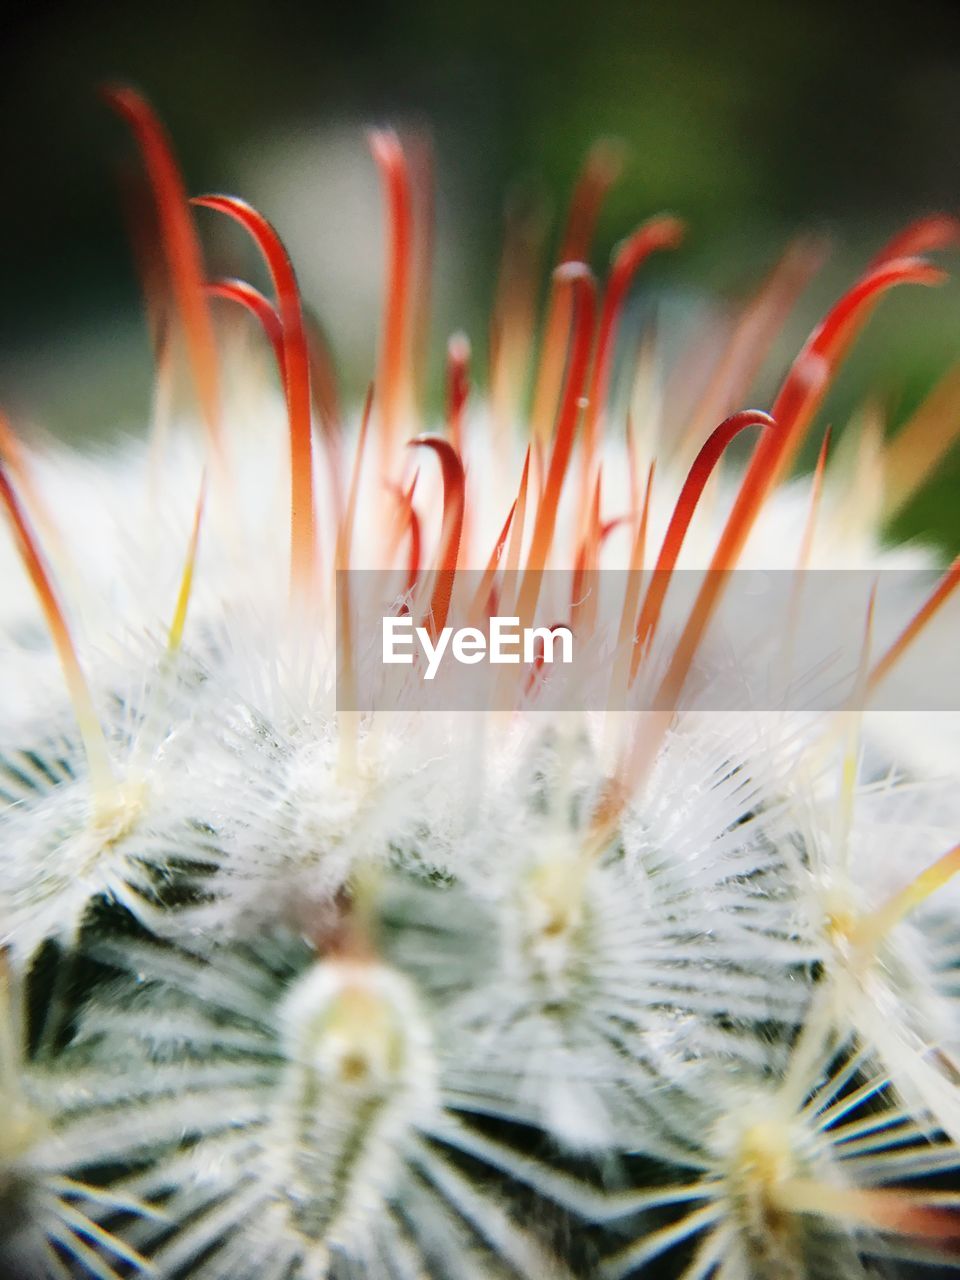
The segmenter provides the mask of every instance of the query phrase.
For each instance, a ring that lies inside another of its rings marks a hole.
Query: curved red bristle
[[[763,432],[707,572],[655,698],[656,713],[636,736],[592,819],[590,846],[598,852],[612,833],[621,811],[655,757],[658,742],[667,731],[695,655],[713,615],[723,589],[766,496],[790,455],[790,447],[812,418],[825,393],[839,359],[850,343],[851,331],[865,320],[871,305],[882,291],[900,283],[938,283],[943,277],[923,261],[898,260],[864,276],[837,304],[811,336],[789,373],[771,414],[780,430]]]
[[[669,522],[636,627],[630,681],[634,679],[642,655],[654,636],[671,576],[675,568],[694,513],[709,479],[725,451],[740,432],[751,427],[776,428],[776,423],[771,416],[760,410],[745,410],[730,416],[713,431],[702,447],[688,473]]]
[[[527,566],[519,593],[518,610],[522,626],[529,625],[539,592],[540,583],[553,539],[560,496],[569,462],[593,343],[596,311],[596,285],[593,275],[584,263],[572,262],[559,267],[553,274],[557,284],[572,291],[573,303],[568,371],[559,413],[554,442],[542,495],[537,508]]]
[[[942,282],[944,274],[920,259],[898,259],[865,274],[837,303],[811,335],[790,370],[770,412],[780,430],[761,435],[717,545],[714,555],[661,687],[657,706],[673,705],[682,688],[694,656],[714,612],[727,577],[741,553],[767,495],[783,473],[831,383],[840,357],[845,353],[856,330],[863,325],[880,294],[894,286],[907,283],[931,285]]]
[[[309,358],[299,290],[295,273],[287,252],[274,228],[257,210],[239,198],[222,195],[207,195],[193,199],[191,203],[223,213],[244,227],[257,244],[269,270],[276,294],[278,313],[283,336],[284,384],[288,411],[291,463],[291,583],[296,590],[306,590],[315,582],[316,556],[314,496],[313,491],[311,400]]]
[[[338,523],[343,518],[344,498],[341,481],[342,465],[342,449],[339,401],[331,355],[317,323],[304,314],[310,372],[311,403],[317,418],[324,428],[325,453],[330,481],[330,490]],[[219,279],[209,283],[206,288],[210,296],[226,299],[241,305],[256,318],[271,343],[282,384],[285,388],[286,369],[282,326],[276,308],[261,292],[247,282],[239,279]]]
[[[871,307],[883,291],[901,283],[939,284],[945,275],[921,260],[899,259],[866,274],[838,302],[811,335],[790,370],[770,414],[780,429],[762,433],[693,607],[655,697],[656,714],[638,734],[596,810],[591,825],[591,849],[599,852],[612,832],[621,811],[655,757],[656,746],[668,728],[695,655],[716,608],[719,598],[765,499],[791,457],[791,452],[820,404],[856,329],[865,322]],[[935,601],[916,627],[910,624],[904,646],[952,589],[951,572],[934,594]],[[960,560],[954,568],[960,580]]]
[[[388,260],[385,288],[383,329],[377,379],[380,401],[381,428],[386,468],[389,473],[400,423],[409,406],[411,369],[411,293],[413,262],[413,222],[411,178],[407,159],[398,137],[393,130],[374,130],[369,133],[369,144],[382,181],[386,201],[388,228]]]
[[[559,265],[587,260],[604,198],[622,172],[624,147],[608,139],[596,143],[588,154],[575,187],[557,261]],[[543,440],[548,438],[561,391],[568,329],[573,301],[567,292],[554,288],[549,301],[531,416],[531,428],[534,439]]]
[[[189,210],[185,187],[166,131],[145,99],[131,87],[120,86],[101,89],[104,100],[132,129],[142,156],[155,203],[160,232],[173,292],[186,339],[187,350],[201,411],[213,445],[222,452],[218,389],[217,355],[213,329],[204,292],[205,273],[200,245]]]
[[[210,282],[205,286],[208,296],[231,301],[239,305],[255,317],[271,344],[282,383],[286,378],[283,333],[279,315],[271,302],[257,289],[246,281],[233,278],[221,278]]]
[[[679,247],[686,229],[680,219],[667,215],[660,215],[647,221],[617,248],[603,299],[598,328],[596,351],[587,394],[588,400],[583,429],[584,475],[588,475],[596,442],[597,426],[607,397],[618,328],[627,294],[634,277],[645,261],[655,252]]]
[[[418,436],[409,442],[411,447],[427,447],[435,452],[440,463],[443,483],[443,519],[438,559],[436,584],[434,589],[428,626],[431,637],[435,639],[445,624],[452,594],[453,580],[457,564],[465,504],[465,474],[460,457],[449,441],[433,436]]]
[[[870,268],[874,269],[898,258],[907,258],[947,249],[960,247],[960,218],[944,213],[934,213],[915,220],[893,236],[871,261]]]
[[[0,501],[5,509],[22,562],[32,582],[60,663],[74,709],[86,756],[95,803],[108,796],[114,779],[106,742],[89,687],[83,672],[69,628],[50,575],[45,565],[36,537],[24,512],[4,464],[0,461]]]
[[[893,259],[866,273],[835,305],[807,341],[791,368],[770,411],[784,430],[774,438],[766,435],[757,446],[755,460],[766,451],[777,460],[768,481],[768,486],[775,482],[792,459],[805,429],[823,398],[836,371],[836,365],[858,330],[867,320],[874,304],[882,293],[897,285],[914,284],[930,286],[942,283],[946,278],[946,274],[920,258]],[[751,464],[751,470],[761,471],[760,464]]]

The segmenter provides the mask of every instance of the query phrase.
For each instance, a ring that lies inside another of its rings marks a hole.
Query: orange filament
[[[61,665],[84,747],[95,805],[108,802],[115,781],[105,738],[95,708],[89,686],[83,673],[65,617],[35,537],[4,466],[0,462],[0,500],[3,504],[13,532],[21,558],[33,584]]]
[[[896,514],[922,485],[953,446],[960,434],[960,366],[954,366],[939,382],[886,448],[884,452],[884,515],[889,518]]]
[[[571,601],[571,621],[575,630],[589,635],[595,626],[597,611],[597,591],[588,583],[588,575],[595,573],[599,565],[599,554],[603,539],[601,513],[601,473],[598,471],[585,536],[577,556],[572,582]]]
[[[521,627],[529,625],[539,594],[542,575],[553,540],[560,495],[570,458],[593,341],[596,305],[596,286],[591,271],[582,263],[569,263],[557,269],[555,276],[558,286],[571,289],[573,296],[569,366],[558,418],[556,432],[543,492],[537,509],[527,567],[520,589],[517,608]]]
[[[434,436],[419,436],[410,441],[410,446],[431,448],[436,454],[440,463],[443,482],[443,518],[437,572],[428,621],[429,634],[434,641],[444,627],[452,595],[453,582],[457,564],[465,504],[465,475],[460,457],[449,441]]]
[[[960,584],[960,556],[958,556],[941,578],[930,595],[876,664],[868,677],[866,688],[867,697],[871,695],[903,654]]]
[[[385,293],[383,330],[377,378],[380,401],[380,420],[385,469],[388,474],[391,470],[397,437],[402,420],[410,406],[411,388],[411,289],[413,269],[414,239],[411,180],[408,162],[398,136],[391,130],[371,131],[369,139],[372,154],[379,171],[386,199],[389,240]]]
[[[585,412],[583,430],[582,488],[585,496],[598,440],[598,427],[607,399],[618,330],[627,294],[634,276],[649,256],[655,251],[675,248],[682,242],[684,223],[670,216],[660,216],[647,221],[617,249],[603,301],[598,328],[597,347],[587,394],[588,404]]]
[[[316,562],[315,519],[313,485],[310,367],[300,296],[295,273],[286,250],[272,225],[253,207],[238,198],[219,195],[196,197],[192,203],[224,213],[243,226],[255,241],[268,267],[276,294],[278,315],[283,336],[284,372],[283,379],[288,411],[291,463],[291,587],[296,592],[305,592],[315,584]]]
[[[589,152],[574,191],[570,210],[557,261],[559,265],[587,261],[603,199],[621,174],[623,158],[621,146],[607,140],[598,142]],[[570,312],[574,303],[567,291],[555,288],[552,292],[548,310],[531,417],[531,429],[534,440],[542,443],[548,440],[559,398],[563,374],[566,337],[570,324]]]
[[[155,202],[161,238],[172,288],[186,339],[187,352],[201,410],[213,447],[222,459],[222,441],[219,410],[217,358],[213,329],[204,293],[205,274],[200,246],[189,210],[185,188],[166,131],[144,98],[128,86],[103,89],[104,99],[124,120],[133,132],[143,160]]]

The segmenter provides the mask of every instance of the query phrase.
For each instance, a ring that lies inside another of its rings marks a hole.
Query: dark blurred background
[[[94,95],[99,81],[125,79],[146,91],[173,133],[191,190],[232,189],[259,202],[290,242],[308,294],[329,328],[352,392],[366,382],[375,350],[380,254],[380,203],[361,128],[370,123],[430,124],[439,156],[441,247],[436,351],[446,328],[460,325],[483,342],[507,190],[517,182],[535,184],[562,206],[583,152],[598,134],[618,135],[630,146],[630,166],[605,209],[595,259],[601,266],[614,242],[648,214],[667,208],[690,220],[690,243],[651,271],[652,283],[694,298],[742,294],[758,281],[788,237],[800,229],[828,230],[836,242],[829,267],[805,300],[795,337],[902,220],[933,208],[960,209],[960,5],[918,0],[896,8],[822,3],[607,0],[420,0],[302,4],[211,0],[8,4],[2,23],[2,306],[0,310],[0,396],[23,420],[65,433],[96,433],[143,419],[149,399],[149,355],[115,181],[130,140]],[[960,286],[885,302],[829,408],[840,421],[867,391],[881,398],[895,426],[937,375],[960,356]],[[956,459],[909,514],[909,525],[960,547]]]

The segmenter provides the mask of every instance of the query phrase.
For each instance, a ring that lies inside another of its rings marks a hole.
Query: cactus
[[[876,693],[908,657],[950,643],[958,565],[940,571],[931,548],[885,545],[884,523],[951,445],[956,395],[950,375],[890,445],[873,431],[797,479],[789,472],[847,352],[882,292],[942,278],[926,257],[960,241],[953,218],[924,218],[898,235],[831,309],[792,363],[769,414],[740,405],[819,254],[794,244],[735,321],[707,371],[685,370],[697,393],[682,425],[659,413],[650,347],[636,357],[629,413],[618,407],[614,374],[628,290],[649,254],[678,248],[684,228],[673,216],[650,219],[618,248],[605,283],[585,266],[597,211],[620,161],[608,143],[591,152],[575,192],[527,389],[536,289],[527,227],[514,228],[497,294],[486,396],[471,395],[469,342],[451,339],[442,429],[428,435],[419,377],[430,242],[406,149],[391,131],[370,135],[387,203],[387,292],[377,373],[362,411],[343,415],[320,334],[302,305],[292,264],[270,222],[233,196],[188,197],[163,128],[139,94],[114,88],[106,96],[138,141],[149,196],[143,226],[158,389],[151,432],[93,458],[56,444],[27,449],[4,422],[0,436],[0,498],[8,519],[0,613],[0,1257],[18,1279],[272,1280],[681,1276],[686,1280],[858,1277],[949,1260],[960,1232],[960,1013],[955,896],[960,857],[951,716],[876,710]],[[359,568],[399,573],[406,607],[434,637],[461,606],[533,620],[555,569],[571,575],[570,628],[605,680],[605,706],[553,707],[541,660],[506,666],[490,709],[423,711],[409,695],[415,663],[374,710],[345,703],[375,645],[356,600]],[[699,674],[724,666],[711,627],[737,566],[800,571],[780,664],[805,674],[803,570],[909,568],[940,573],[925,594],[888,602],[866,592],[854,698],[840,707],[704,709],[688,696]],[[262,254],[271,289],[208,276],[198,232],[228,217]],[[605,570],[626,570],[611,644],[589,586]],[[679,625],[665,604],[680,572],[706,570]],[[752,435],[745,464],[726,452],[741,432]]]

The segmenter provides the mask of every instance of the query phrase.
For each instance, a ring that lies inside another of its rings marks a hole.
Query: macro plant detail
[[[960,222],[946,214],[924,217],[896,235],[820,321],[788,369],[768,412],[742,406],[822,255],[810,241],[791,245],[713,350],[683,357],[694,402],[680,428],[662,409],[654,344],[631,344],[626,305],[650,255],[681,251],[685,227],[673,215],[650,218],[619,245],[603,281],[587,265],[599,210],[621,162],[610,143],[589,153],[574,192],[541,319],[531,227],[509,225],[492,319],[484,393],[474,390],[470,342],[458,333],[447,344],[445,413],[431,422],[423,390],[432,246],[425,153],[383,130],[368,139],[385,197],[386,281],[376,369],[363,407],[345,412],[322,331],[302,301],[293,264],[268,218],[236,196],[188,194],[164,130],[143,97],[123,87],[105,95],[137,145],[142,175],[134,229],[157,372],[149,433],[92,457],[52,443],[29,445],[0,421],[3,601],[0,610],[0,1260],[16,1278],[272,1280],[680,1275],[686,1280],[873,1276],[876,1266],[951,1265],[960,1240],[960,939],[956,926],[959,820],[955,715],[876,708],[884,688],[912,661],[931,666],[955,636],[959,564],[943,567],[930,547],[886,545],[885,524],[936,467],[955,439],[959,393],[951,371],[892,440],[868,428],[832,446],[820,420],[825,397],[882,294],[944,279],[930,258],[960,245]],[[425,664],[402,666],[376,710],[341,703],[382,640],[361,609],[362,570],[396,581],[400,613],[432,643],[457,621],[537,620],[560,572],[569,593],[556,617],[603,674],[606,709],[553,709],[543,652],[502,668],[495,708],[422,712],[411,695]],[[780,570],[796,583],[784,629],[765,635],[787,675],[804,681],[807,571],[848,570],[861,636],[852,698],[837,708],[792,703],[713,712],[696,705],[696,688],[731,665],[714,626],[739,568]],[[268,284],[210,276],[202,245],[219,224]],[[611,634],[591,586],[605,570],[624,570]],[[925,591],[883,595],[882,570],[922,571]],[[822,432],[813,474],[792,476],[802,445]],[[667,606],[684,574],[696,587],[680,614]]]

